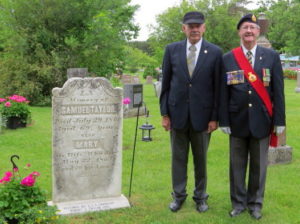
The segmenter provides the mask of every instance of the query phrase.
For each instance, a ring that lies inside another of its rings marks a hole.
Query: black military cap
[[[194,23],[199,24],[203,24],[205,20],[204,17],[204,16],[201,12],[195,11],[190,11],[192,12],[188,12],[184,15],[183,20],[183,24],[190,24]]]
[[[247,14],[243,16],[240,20],[237,25],[237,29],[239,29],[242,23],[245,22],[249,22],[253,23],[258,24],[256,16],[253,14]]]

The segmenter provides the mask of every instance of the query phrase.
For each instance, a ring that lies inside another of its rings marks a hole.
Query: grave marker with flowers
[[[6,127],[11,129],[15,129],[21,127],[26,127],[26,125],[31,116],[31,113],[28,105],[29,101],[24,97],[19,95],[14,95],[4,98],[0,98],[0,113],[2,117],[4,123],[6,123]]]

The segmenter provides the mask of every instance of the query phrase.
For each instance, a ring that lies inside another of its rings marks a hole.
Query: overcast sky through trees
[[[148,26],[151,24],[155,24],[155,21],[156,15],[160,14],[166,9],[175,5],[180,5],[178,4],[182,1],[180,0],[132,0],[130,4],[136,4],[140,5],[140,7],[135,14],[135,23],[139,25],[141,29],[139,32],[139,37],[135,40],[143,41],[147,40],[150,32]],[[253,3],[248,5],[248,8],[255,8],[256,6],[257,5]],[[257,0],[253,0],[254,3]]]

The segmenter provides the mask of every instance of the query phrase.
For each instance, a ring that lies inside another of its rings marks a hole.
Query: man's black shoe
[[[233,210],[229,212],[229,214],[231,217],[235,217],[241,214],[241,213],[245,211],[245,209],[238,209],[237,208],[233,209]]]
[[[196,204],[196,210],[199,212],[204,212],[208,210],[208,208],[209,208],[207,203],[205,202],[207,201],[202,201]]]
[[[169,206],[169,207],[172,212],[176,212],[181,209],[183,202],[184,201],[173,200],[175,201],[172,201]]]
[[[252,218],[257,219],[255,220],[259,220],[262,216],[261,211],[259,210],[250,210],[249,212]]]

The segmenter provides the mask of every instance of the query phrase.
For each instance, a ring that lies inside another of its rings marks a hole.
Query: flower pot
[[[8,119],[7,117],[7,122],[6,124],[7,128],[11,129],[15,129],[21,127],[26,127],[26,123],[22,122],[21,119],[22,118],[16,117],[9,117]]]

